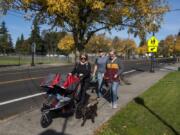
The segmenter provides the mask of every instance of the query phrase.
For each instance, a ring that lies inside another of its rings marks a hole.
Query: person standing
[[[108,59],[108,58],[105,54],[105,53],[101,48],[99,51],[99,55],[96,60],[95,63],[93,75],[94,78],[96,74],[97,75],[98,87],[97,93],[98,97],[101,97],[102,95],[102,89],[104,74],[106,70],[106,63]]]
[[[83,104],[85,103],[86,93],[86,91],[88,88],[91,76],[91,66],[89,62],[88,61],[88,55],[86,53],[82,53],[81,55],[80,53],[79,62],[76,63],[71,73],[68,74],[72,75],[70,74],[76,74],[81,77],[82,76],[81,86],[80,97],[80,103]]]
[[[112,108],[117,108],[117,101],[118,97],[117,94],[118,96],[119,82],[120,82],[119,77],[122,73],[124,69],[124,67],[119,58],[117,58],[117,57],[114,50],[111,50],[109,54],[109,59],[107,60],[106,67],[106,71],[104,76],[105,82],[106,80],[110,87],[110,92],[112,104]]]

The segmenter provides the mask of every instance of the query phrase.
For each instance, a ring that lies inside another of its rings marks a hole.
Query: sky
[[[28,38],[30,35],[32,24],[32,22],[30,21],[25,20],[22,15],[15,12],[10,12],[5,16],[0,16],[0,23],[5,20],[8,30],[12,37],[13,43],[15,43],[18,37],[20,37],[21,34],[23,34],[25,38]],[[180,30],[180,10],[179,11],[175,11],[169,12],[165,14],[163,23],[162,24],[161,28],[158,33],[155,33],[155,35],[159,41],[163,39],[167,36],[171,34],[173,35],[177,34]],[[128,38],[128,34],[126,30],[120,31],[118,31],[112,30],[111,33],[106,33],[107,36],[112,38],[116,36],[117,36],[120,38]],[[172,10],[175,9],[180,9],[180,4],[180,0],[168,0],[169,5]],[[138,37],[134,38],[134,36],[130,34],[130,38],[134,40],[135,40],[136,44],[138,45],[140,41]],[[45,25],[44,26],[40,26],[41,30],[44,29],[48,29],[49,27]],[[147,37],[147,39],[151,37],[151,35],[150,33]]]

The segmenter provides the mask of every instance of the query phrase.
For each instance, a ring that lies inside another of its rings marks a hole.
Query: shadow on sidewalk
[[[71,134],[67,134],[62,132],[58,132],[54,130],[50,129],[47,130],[39,134],[40,135],[69,135]]]
[[[56,132],[55,130],[49,129],[39,134],[40,135],[69,135],[71,134],[67,134],[65,133],[67,126],[67,125],[69,118],[68,116],[63,116],[67,118],[64,118],[64,122],[62,126],[62,131],[60,132]]]
[[[180,135],[180,134],[173,126],[168,123],[166,122],[168,121],[166,121],[157,114],[152,110],[150,110],[152,109],[148,107],[145,103],[143,99],[139,97],[135,97],[137,98],[134,98],[135,103],[136,103],[142,106],[146,109],[154,116],[161,122],[163,123],[161,124],[163,124],[167,127],[176,135]]]

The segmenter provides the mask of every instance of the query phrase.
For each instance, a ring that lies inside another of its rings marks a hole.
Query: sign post
[[[151,61],[150,68],[150,72],[152,72],[153,74],[154,70],[154,53],[157,53],[158,49],[158,44],[159,42],[157,38],[153,35],[148,41],[148,52],[152,55],[150,56],[151,58],[150,63]]]

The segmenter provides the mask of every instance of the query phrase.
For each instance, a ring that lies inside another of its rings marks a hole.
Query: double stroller
[[[61,111],[63,112],[68,110],[69,112],[70,110],[74,112],[78,103],[80,100],[81,83],[81,81],[83,78],[83,76],[67,75],[65,81],[62,81],[62,77],[61,75],[57,73],[58,74],[51,74],[47,77],[41,82],[40,87],[46,92],[45,97],[46,100],[45,101],[41,109],[42,114],[40,122],[42,127],[45,128],[51,124],[52,120],[52,118],[50,114],[52,111],[56,111],[56,109],[59,113]]]

